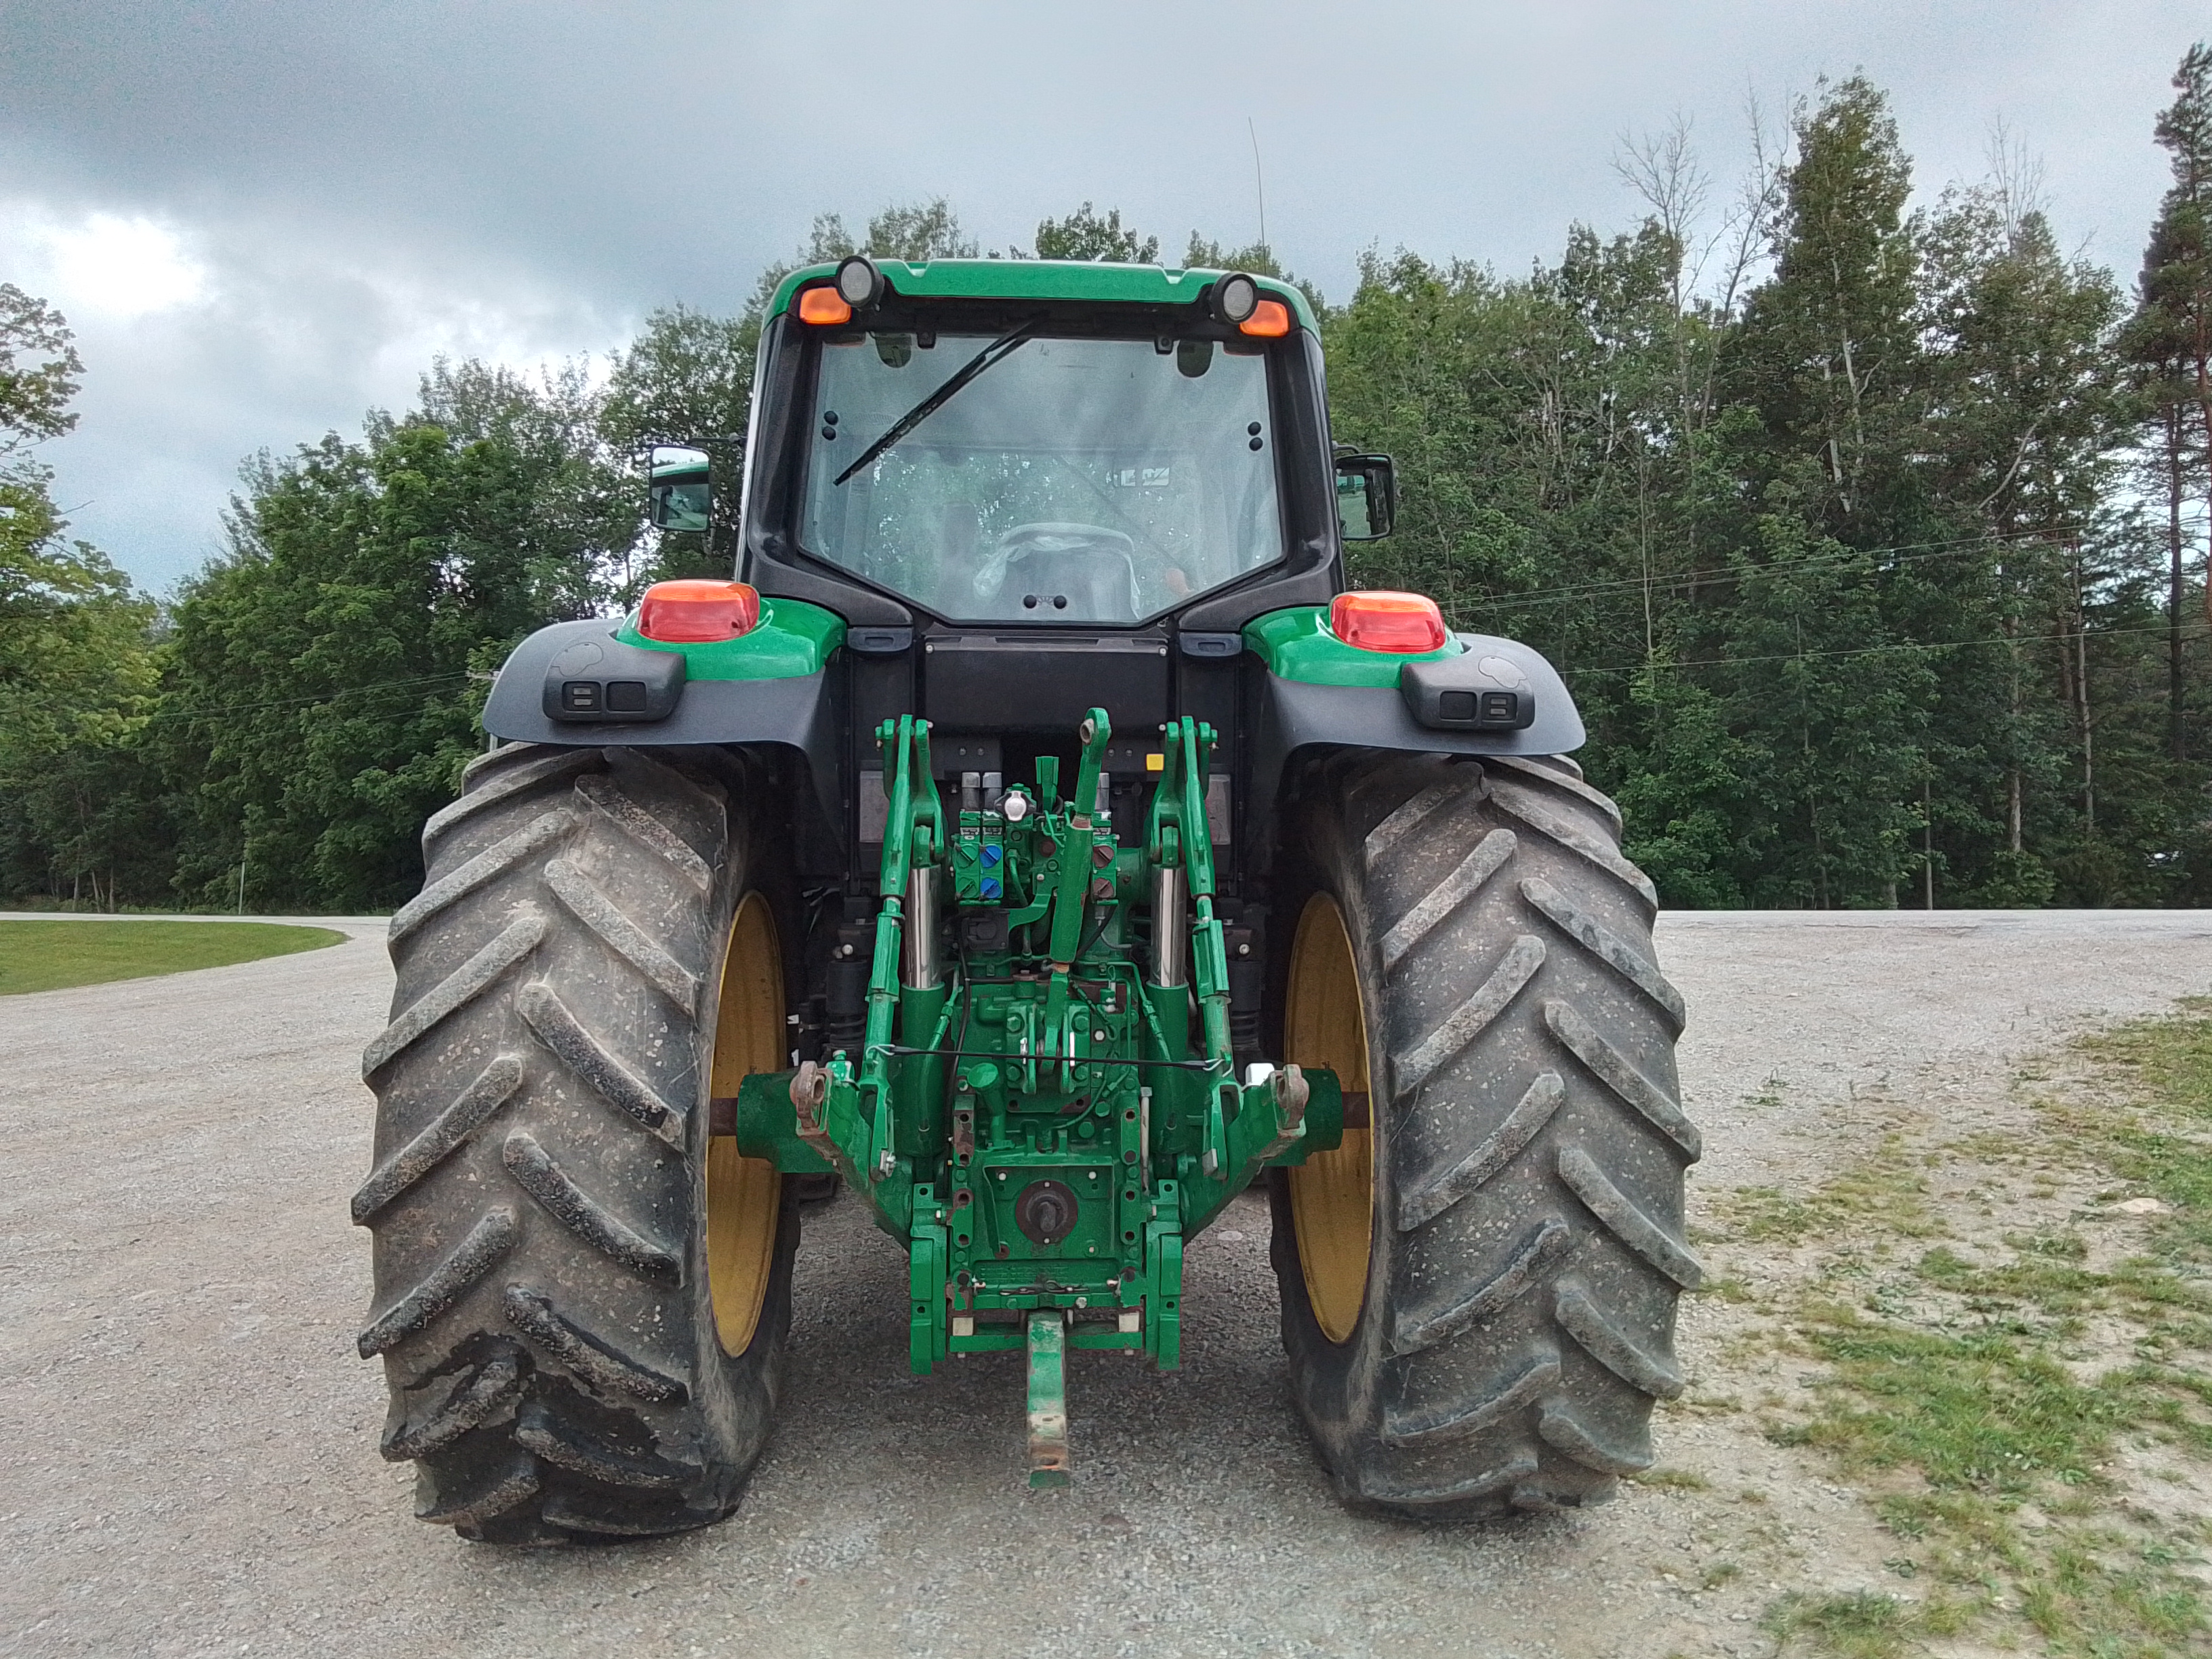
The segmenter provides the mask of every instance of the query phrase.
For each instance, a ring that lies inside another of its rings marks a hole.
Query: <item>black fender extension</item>
[[[1266,857],[1284,786],[1300,750],[1316,745],[1424,753],[1526,756],[1565,755],[1583,746],[1588,733],[1560,673],[1540,653],[1514,640],[1464,634],[1455,636],[1468,647],[1462,656],[1407,666],[1399,687],[1341,686],[1291,680],[1268,671],[1259,682],[1250,718],[1251,746],[1247,799],[1255,805],[1246,817],[1246,858]],[[1520,706],[1517,726],[1477,728],[1431,726],[1416,718],[1423,680],[1431,682],[1425,707],[1435,708],[1434,683],[1440,674],[1465,681],[1469,688],[1510,690],[1534,704]]]
[[[637,650],[614,641],[615,623],[601,618],[553,624],[532,635],[515,648],[498,672],[483,714],[485,731],[500,739],[580,747],[617,745],[642,747],[764,745],[791,750],[810,787],[801,791],[802,831],[829,838],[823,845],[842,848],[846,840],[846,811],[841,778],[842,728],[835,667],[810,675],[750,680],[689,679],[665,716],[556,719],[548,710],[547,686],[558,683],[554,661],[580,646],[596,646],[608,660]]]

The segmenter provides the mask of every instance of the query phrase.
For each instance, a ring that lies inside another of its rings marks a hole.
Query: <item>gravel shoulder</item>
[[[1709,1296],[1686,1303],[1680,1347],[1692,1387],[1657,1426],[1663,1474],[1600,1510],[1480,1529],[1429,1529],[1348,1516],[1337,1507],[1286,1407],[1263,1205],[1247,1199],[1190,1250],[1183,1371],[1164,1376],[1103,1354],[1070,1366],[1078,1486],[1061,1494],[1023,1488],[1019,1367],[970,1361],[923,1380],[905,1375],[902,1261],[849,1200],[810,1214],[799,1262],[791,1384],[776,1436],[738,1516],[703,1534],[636,1547],[538,1554],[475,1549],[410,1519],[409,1474],[376,1458],[381,1378],[351,1350],[368,1298],[368,1238],[346,1223],[346,1199],[368,1167],[371,1105],[356,1061],[391,994],[379,920],[341,921],[345,945],[226,969],[0,1000],[0,1122],[9,1170],[0,1200],[0,1650],[28,1655],[295,1653],[309,1646],[471,1655],[1031,1653],[1656,1656],[1774,1650],[1752,1620],[1777,1592],[1869,1584],[1894,1545],[1816,1455],[1772,1444],[1739,1401],[1776,1382],[1734,1305]],[[1693,1176],[1693,1223],[1739,1188],[1811,1186],[1912,1121],[1965,1136],[2020,1123],[2016,1068],[2074,1033],[2212,989],[2212,914],[1937,912],[1934,915],[1669,914],[1660,927],[1662,960],[1692,1007],[1681,1072],[1708,1152]],[[1758,1256],[1731,1246],[1716,1271],[1756,1275]]]

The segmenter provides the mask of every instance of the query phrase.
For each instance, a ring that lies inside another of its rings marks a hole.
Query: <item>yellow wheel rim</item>
[[[1346,1128],[1340,1148],[1310,1155],[1304,1165],[1290,1170],[1290,1195],[1297,1248],[1310,1303],[1317,1323],[1332,1343],[1349,1339],[1364,1304],[1370,1258],[1374,1206],[1372,1128]],[[1303,1066],[1333,1069],[1346,1093],[1369,1091],[1366,1023],[1352,946],[1334,899],[1318,893],[1308,902],[1298,923],[1291,965],[1285,1009],[1285,1060]]]
[[[726,1353],[742,1354],[752,1339],[766,1296],[778,1229],[781,1176],[771,1162],[741,1157],[734,1138],[717,1135],[708,1140],[705,1188],[706,1255],[709,1291],[718,1339]],[[785,1006],[780,946],[772,908],[757,891],[744,897],[732,921],[720,973],[710,1092],[715,1097],[734,1097],[744,1075],[784,1069]]]

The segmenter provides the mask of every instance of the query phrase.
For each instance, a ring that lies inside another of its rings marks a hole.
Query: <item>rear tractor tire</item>
[[[1609,1497],[1620,1477],[1650,1467],[1652,1406],[1684,1387],[1672,1350],[1677,1298],[1702,1276],[1683,1239],[1684,1175],[1700,1139],[1680,1108],[1673,1046],[1684,1022],[1682,1001],[1655,965],[1652,886],[1619,852],[1620,815],[1570,760],[1350,755],[1317,763],[1302,778],[1291,842],[1305,860],[1276,977],[1284,1060],[1335,1068],[1347,1092],[1369,1095],[1368,1125],[1275,1181],[1273,1247],[1295,1401],[1343,1498],[1355,1506],[1437,1520],[1582,1506]]]
[[[385,1361],[390,1398],[382,1453],[417,1466],[417,1515],[477,1540],[539,1544],[665,1534],[718,1521],[733,1509],[768,1434],[786,1349],[797,1217],[771,1165],[737,1158],[734,1141],[708,1139],[707,1101],[749,1071],[782,1069],[787,1036],[774,862],[749,803],[758,786],[741,759],[672,760],[636,751],[513,744],[475,762],[460,797],[425,826],[426,887],[392,918],[390,946],[398,975],[392,1023],[366,1049],[362,1068],[378,1098],[374,1171],[353,1200],[353,1218],[374,1232],[374,1308],[358,1348]]]

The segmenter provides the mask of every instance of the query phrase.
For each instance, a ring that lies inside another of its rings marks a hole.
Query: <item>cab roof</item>
[[[1029,259],[945,258],[920,263],[884,258],[875,261],[890,286],[901,295],[929,298],[1029,299],[1175,305],[1194,304],[1208,284],[1227,273],[1212,269],[1186,269],[1113,262]],[[797,289],[834,276],[836,263],[805,266],[786,276],[776,289],[767,314],[771,319],[785,312]],[[1263,276],[1255,276],[1262,294],[1286,303],[1299,326],[1317,332],[1312,309],[1303,293],[1290,284]]]

